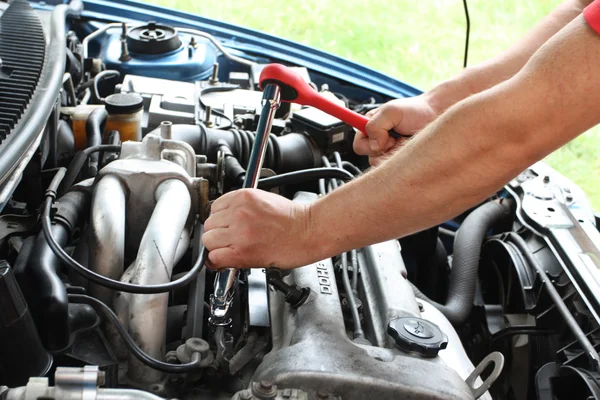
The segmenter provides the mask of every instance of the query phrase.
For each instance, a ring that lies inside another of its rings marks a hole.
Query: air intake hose
[[[171,126],[172,140],[179,140],[190,144],[197,154],[207,155],[209,162],[215,163],[217,159],[217,154],[219,150],[225,151],[226,158],[234,157],[245,172],[253,145],[255,133],[238,129],[222,130],[212,129],[196,125],[175,124]],[[264,168],[269,168],[278,173],[284,173],[304,169],[320,167],[322,153],[309,137],[299,133],[291,133],[281,136],[270,135],[264,163]],[[160,136],[160,127],[149,133]],[[239,168],[236,166],[231,170],[236,169],[240,172]],[[229,155],[225,149],[230,149]]]
[[[501,200],[487,202],[476,209],[467,216],[457,232],[454,244],[454,252],[447,299],[446,304],[440,304],[429,299],[413,285],[413,289],[416,297],[429,302],[444,314],[452,324],[456,326],[465,322],[471,311],[475,295],[477,274],[479,265],[481,248],[488,231],[510,215],[512,207],[512,201]]]

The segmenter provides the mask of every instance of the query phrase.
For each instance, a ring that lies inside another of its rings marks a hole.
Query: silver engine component
[[[312,290],[308,301],[296,310],[292,310],[279,292],[271,291],[270,302],[272,325],[273,349],[264,359],[252,378],[254,382],[266,381],[283,388],[296,388],[307,391],[318,391],[347,399],[375,398],[380,399],[414,398],[425,399],[473,399],[473,391],[464,381],[475,368],[466,355],[454,330],[442,315],[431,311],[421,314],[413,293],[404,276],[405,270],[397,240],[371,246],[362,250],[360,255],[363,259],[359,289],[364,299],[365,317],[364,326],[368,337],[376,339],[374,345],[352,342],[347,335],[332,263],[329,259],[291,271],[286,281]],[[423,358],[398,349],[386,331],[390,319],[404,316],[429,318],[450,335],[452,344],[433,358]],[[316,200],[316,194],[298,193],[296,201],[310,202]]]
[[[172,269],[189,247],[191,228],[202,202],[201,179],[195,178],[196,162],[194,151],[186,143],[168,140],[152,135],[147,135],[142,142],[123,142],[120,159],[109,164],[99,172],[93,195],[90,243],[90,266],[92,270],[112,278],[141,285],[168,283],[171,279]],[[110,291],[100,287],[92,287],[92,294],[108,304],[112,304],[122,323],[129,331],[143,351],[158,359],[164,358],[167,317],[168,293],[147,295],[117,293],[112,300]],[[162,379],[162,374],[142,364],[130,354],[128,361],[128,378],[142,384],[154,383]],[[124,271],[125,254],[136,260]]]
[[[10,400],[27,400],[48,399],[77,400],[81,399],[90,400],[161,400],[161,398],[145,391],[129,389],[112,389],[98,388],[98,386],[103,384],[103,372],[100,371],[97,366],[87,366],[83,368],[72,368],[58,367],[55,373],[54,380],[55,386],[49,386],[49,379],[40,377],[30,378],[27,386],[11,389],[7,389],[3,392],[0,388],[0,395],[3,399]]]

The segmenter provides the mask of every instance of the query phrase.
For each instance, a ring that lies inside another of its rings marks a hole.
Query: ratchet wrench
[[[263,91],[262,108],[254,141],[245,177],[243,184],[243,188],[257,188],[270,134],[273,120],[276,111],[280,105],[280,87],[276,84],[264,84]],[[225,326],[230,324],[231,320],[228,315],[234,295],[235,285],[239,272],[236,268],[228,268],[217,272],[214,283],[214,292],[210,297],[209,322],[216,326]]]
[[[281,93],[281,101],[286,102],[292,102],[302,105],[311,106],[335,117],[366,134],[366,125],[370,118],[353,111],[334,102],[319,94],[316,90],[306,83],[302,77],[292,69],[281,64],[269,64],[261,71],[259,86],[262,88],[274,84],[280,87]],[[412,136],[400,134],[391,129],[388,134],[394,138],[407,138]]]

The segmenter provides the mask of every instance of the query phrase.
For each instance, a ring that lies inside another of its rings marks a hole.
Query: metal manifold
[[[191,230],[199,211],[207,201],[207,192],[203,186],[207,181],[196,177],[196,159],[193,149],[183,142],[169,140],[153,135],[147,135],[142,142],[123,142],[120,159],[112,162],[99,171],[93,191],[89,245],[90,269],[107,277],[139,285],[152,285],[170,282],[173,268],[189,248]],[[148,294],[114,293],[104,287],[91,286],[91,294],[113,308],[140,348],[154,358],[164,359],[167,318],[168,293]],[[142,364],[130,354],[128,360],[128,378],[135,382],[147,384],[162,379],[163,374]],[[119,355],[123,355],[124,351],[116,334],[108,334],[117,347]],[[124,263],[127,255],[134,260],[126,269]]]

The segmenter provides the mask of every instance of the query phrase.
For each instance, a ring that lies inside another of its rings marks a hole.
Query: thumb
[[[384,152],[389,150],[390,138],[389,131],[392,130],[402,122],[403,117],[403,113],[397,109],[390,108],[384,105],[379,112],[375,113],[371,119],[366,123],[366,130],[369,137],[369,143],[372,153]]]

